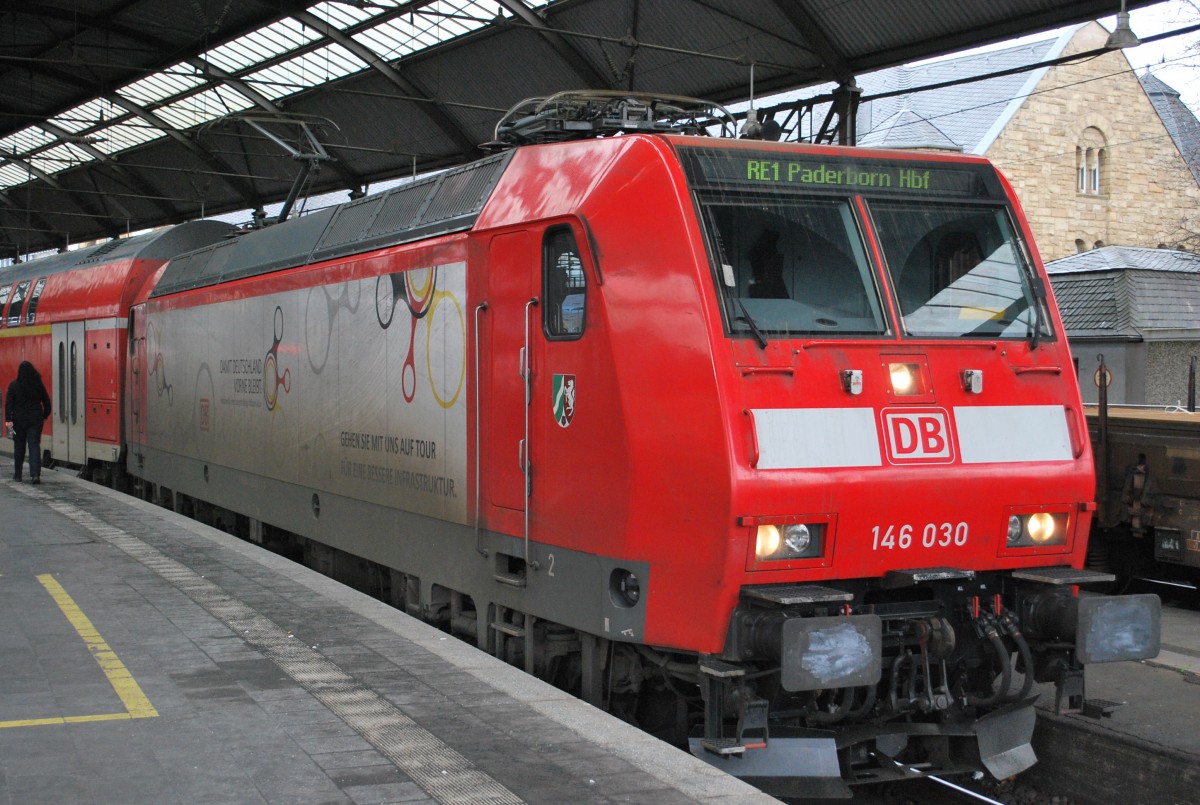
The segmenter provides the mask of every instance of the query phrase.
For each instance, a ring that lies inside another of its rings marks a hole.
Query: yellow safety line
[[[50,324],[40,325],[22,326],[11,328],[0,329],[0,339],[51,334],[52,329]]]
[[[7,721],[0,722],[0,729],[7,728],[50,725],[60,725],[64,724],[121,720],[129,720],[134,718],[151,717],[157,716],[157,712],[152,715],[134,715],[128,712],[121,713],[102,714],[87,716],[52,717],[48,718]]]
[[[85,716],[70,716],[0,722],[0,728],[76,723],[158,717],[157,712],[127,669],[88,618],[59,583],[49,574],[38,575],[38,580],[47,590],[65,616],[85,643],[126,708],[126,712]]]

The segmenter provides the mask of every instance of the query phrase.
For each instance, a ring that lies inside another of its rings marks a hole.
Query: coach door
[[[58,461],[80,465],[86,463],[86,440],[84,410],[84,382],[85,330],[83,322],[55,323],[52,328],[53,345],[51,394],[53,439],[52,444],[53,457]]]

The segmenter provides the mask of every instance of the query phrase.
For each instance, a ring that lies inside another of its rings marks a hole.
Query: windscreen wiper
[[[741,297],[732,295],[734,293],[731,289],[729,292],[734,298],[742,312],[741,316],[737,317],[747,323],[752,334],[761,348],[765,350],[768,345],[767,339],[762,331],[745,307]]]
[[[720,236],[720,229],[711,208],[707,215],[710,230],[714,238],[717,252],[721,266],[722,276],[718,279],[721,283],[725,294],[736,301],[742,315],[735,318],[745,321],[760,348],[765,350],[768,345],[767,339],[758,325],[746,308],[741,298],[737,293],[736,282],[733,267],[727,261],[725,254],[725,249]]]
[[[1034,276],[1032,282],[1034,315],[1033,330],[1030,340],[1030,351],[1037,349],[1042,331],[1043,303],[1046,297],[1045,281],[1039,276]]]

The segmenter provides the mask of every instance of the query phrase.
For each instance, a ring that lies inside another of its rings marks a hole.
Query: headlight
[[[888,367],[893,391],[896,395],[907,396],[919,393],[917,379],[919,368],[917,364],[897,363],[891,363]]]
[[[1008,519],[1007,536],[1007,544],[1008,548],[1053,546],[1064,545],[1067,539],[1068,514],[1064,512],[1055,512],[1040,511],[1036,512],[1010,515]]]
[[[759,524],[756,529],[756,558],[761,561],[775,561],[818,557],[822,555],[826,523],[792,523],[790,524]]]
[[[766,559],[777,552],[782,542],[782,538],[778,526],[774,525],[761,525],[757,527],[757,533],[756,554],[759,559]]]
[[[807,525],[801,524],[790,525],[785,527],[783,539],[784,545],[789,553],[795,555],[802,555],[809,547],[811,543],[811,532]]]
[[[1044,544],[1051,542],[1056,534],[1056,525],[1053,516],[1045,512],[1040,512],[1030,516],[1027,526],[1028,535],[1035,543]]]

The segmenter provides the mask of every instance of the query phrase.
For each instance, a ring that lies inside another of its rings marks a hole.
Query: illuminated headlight
[[[892,376],[892,389],[896,394],[901,395],[911,394],[913,383],[913,375],[912,366],[907,364],[893,364],[888,367]]]
[[[785,525],[767,524],[758,525],[756,531],[756,557],[762,561],[774,561],[816,557],[822,555],[822,547],[825,523],[794,523]]]
[[[896,363],[890,363],[889,367],[892,389],[896,395],[905,396],[914,394],[919,392],[917,381],[917,376],[919,369],[916,364]]]
[[[1067,517],[1066,513],[1037,512],[1028,514],[1012,515],[1008,519],[1007,541],[1008,547],[1030,547],[1060,545],[1065,544],[1067,536]]]
[[[1044,544],[1052,542],[1056,535],[1056,524],[1053,516],[1045,512],[1040,512],[1030,516],[1026,526],[1026,530],[1030,537],[1035,543]]]

